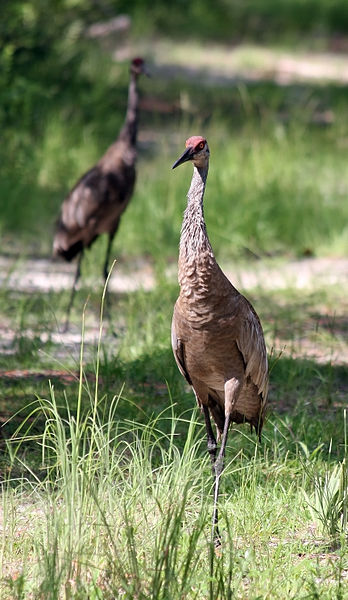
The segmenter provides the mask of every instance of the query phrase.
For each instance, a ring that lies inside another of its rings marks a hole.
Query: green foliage
[[[348,509],[348,493],[347,468],[345,460],[339,463],[331,470],[326,472],[323,477],[319,476],[314,480],[315,491],[312,499],[305,493],[305,497],[314,518],[319,520],[324,530],[336,543],[343,537],[348,537],[347,521]]]
[[[20,450],[29,440],[24,426],[10,445],[14,447],[12,469],[19,459],[24,467],[24,479],[3,484],[3,505],[5,509],[5,534],[1,539],[1,551],[11,575],[0,580],[2,598],[7,599],[31,593],[54,599],[64,593],[71,598],[116,598],[118,593],[130,600],[135,597],[160,599],[185,597],[191,599],[245,597],[245,590],[251,597],[296,598],[312,585],[312,569],[317,569],[316,584],[322,597],[333,598],[340,587],[344,596],[344,550],[332,560],[325,560],[325,540],[320,544],[311,535],[301,495],[302,485],[311,483],[300,463],[292,458],[272,433],[277,427],[277,420],[272,420],[265,429],[266,443],[262,450],[247,436],[237,452],[230,446],[225,472],[220,514],[223,527],[223,545],[221,553],[213,557],[213,567],[209,578],[211,558],[209,540],[211,509],[211,489],[209,461],[202,447],[204,436],[202,423],[197,423],[195,411],[190,418],[175,416],[170,405],[163,413],[141,423],[119,417],[120,394],[112,399],[105,413],[103,403],[86,391],[83,374],[80,380],[80,399],[86,394],[90,402],[86,410],[59,407],[55,391],[51,387],[48,399],[40,399],[35,410],[45,415],[44,433],[36,438],[42,452],[39,478],[33,471],[29,457],[23,461]],[[317,454],[309,459],[321,470],[323,457]],[[13,556],[20,567],[19,577],[13,575]],[[13,533],[19,537],[20,543],[13,554]],[[185,428],[184,444],[177,444],[183,424]],[[272,438],[273,451],[267,445]],[[278,457],[275,464],[273,450]]]
[[[319,521],[324,533],[331,537],[333,544],[338,545],[341,543],[345,544],[348,540],[348,483],[347,458],[347,412],[345,409],[344,414],[344,432],[345,436],[344,445],[344,460],[337,462],[333,468],[325,469],[323,474],[317,472],[309,473],[312,478],[314,493],[310,496],[304,491],[305,498],[307,502],[312,515],[315,520]]]
[[[163,130],[151,150],[140,143],[137,184],[134,196],[123,218],[115,243],[115,256],[151,255],[158,262],[176,257],[183,209],[191,172],[187,165],[172,173],[170,167],[190,133],[200,131],[208,138],[212,154],[205,204],[208,231],[216,253],[224,259],[252,253],[256,256],[282,254],[308,255],[323,254],[344,255],[347,250],[346,222],[347,216],[346,125],[344,119],[347,102],[346,91],[333,88],[322,93],[320,87],[307,90],[291,87],[280,91],[277,86],[260,84],[240,90],[236,88],[212,92],[208,87],[202,96],[198,85],[174,81],[165,92],[161,81],[151,81],[151,87],[166,101],[177,96],[181,86],[185,86],[191,103],[197,105],[192,116],[185,111],[171,117],[141,112],[141,130],[150,132]],[[93,89],[92,98],[81,97],[83,111],[89,111],[93,101],[97,110],[93,117],[71,113],[68,123],[63,118],[63,108],[56,105],[55,112],[49,121],[41,123],[42,135],[34,140],[30,132],[22,138],[8,130],[9,144],[1,147],[2,173],[0,201],[0,228],[12,247],[17,232],[18,251],[24,244],[41,252],[50,252],[53,227],[63,197],[82,173],[87,170],[113,140],[123,119],[126,101],[127,65],[118,74],[121,87],[116,94],[107,62],[102,62],[99,71],[100,88]],[[329,110],[335,115],[334,122],[324,127],[313,122],[322,112]],[[89,252],[92,261],[102,260],[103,241]],[[150,93],[147,80],[140,84],[144,96]],[[176,127],[181,133],[175,144],[171,140]],[[105,93],[104,101],[98,101],[103,89]]]
[[[0,28],[0,77],[1,106],[0,122],[8,127],[20,123],[21,127],[28,128],[34,127],[38,131],[48,103],[68,92],[72,96],[83,83],[80,72],[85,50],[84,35],[86,26],[103,14],[103,3],[84,2],[77,0],[73,2],[69,0],[51,0],[48,7],[46,0],[5,0],[2,4],[2,16]]]
[[[331,140],[331,133],[313,130],[309,127],[289,127],[266,120],[260,125],[248,123],[245,128],[237,130],[232,126],[221,133],[222,122],[212,127],[198,127],[206,134],[211,150],[211,163],[205,198],[205,213],[208,231],[215,253],[224,259],[249,254],[256,256],[287,254],[305,255],[346,253],[346,239],[347,204],[343,201],[348,188],[345,165],[347,157],[337,146],[337,139]],[[166,147],[165,158],[147,160],[139,166],[139,183],[133,201],[124,217],[118,240],[119,246],[138,254],[150,253],[155,257],[176,255],[182,216],[191,174],[189,165],[171,174],[169,166],[181,149],[180,145],[170,156]],[[190,125],[183,139],[199,128]],[[314,175],[320,171],[320,177]]]
[[[317,525],[319,513],[309,511],[303,489],[314,507],[314,497],[330,499],[329,510],[324,516],[328,523],[342,524],[342,489],[328,497],[325,473],[338,475],[345,458],[346,423],[339,406],[343,406],[348,374],[345,368],[296,355],[296,338],[308,337],[317,321],[313,313],[326,314],[331,303],[339,313],[343,300],[335,286],[320,292],[253,293],[253,302],[260,312],[269,347],[292,332],[292,345],[279,357],[271,358],[270,409],[260,445],[244,426],[231,428],[220,497],[220,514],[223,543],[222,553],[212,558],[209,540],[211,527],[212,483],[203,419],[195,409],[193,395],[177,369],[170,348],[170,316],[177,289],[158,274],[158,285],[150,292],[139,291],[111,299],[112,325],[100,327],[94,344],[87,337],[90,313],[100,303],[95,291],[82,318],[82,345],[71,347],[63,337],[44,345],[39,336],[53,326],[47,305],[60,306],[58,295],[23,300],[22,316],[18,324],[19,345],[2,358],[4,368],[16,368],[13,377],[1,378],[1,413],[11,418],[3,427],[2,494],[3,534],[0,538],[0,594],[3,599],[30,597],[85,599],[144,598],[180,598],[196,599],[267,598],[278,600],[321,597],[331,600],[346,597],[346,540],[341,535],[333,551],[331,531]],[[47,385],[49,375],[35,378],[33,371],[45,373],[46,367],[61,368]],[[13,307],[14,298],[3,292],[0,307]],[[325,348],[335,345],[335,330],[325,338]],[[81,289],[77,299],[82,305],[88,292]],[[320,329],[314,341],[320,344]],[[32,366],[27,374],[22,368]]]
[[[170,318],[178,287],[167,280],[167,266],[176,260],[181,218],[191,173],[188,167],[173,173],[169,169],[190,133],[205,133],[213,153],[205,201],[208,229],[215,251],[224,262],[242,256],[274,254],[345,254],[347,247],[347,90],[343,87],[260,84],[220,87],[197,84],[186,79],[141,82],[143,94],[181,108],[171,115],[142,110],[141,127],[156,143],[139,142],[138,185],[115,242],[115,256],[151,256],[157,279],[154,290],[111,296],[111,322],[81,346],[58,333],[68,293],[30,293],[1,289],[0,312],[14,338],[2,340],[0,389],[2,421],[8,419],[1,430],[2,532],[0,539],[0,595],[3,600],[28,598],[109,600],[116,598],[202,598],[343,599],[347,594],[347,549],[344,531],[347,521],[346,437],[340,406],[344,406],[348,371],[334,360],[344,346],[344,285],[315,292],[252,290],[253,301],[262,319],[269,348],[273,347],[269,414],[260,447],[244,427],[231,429],[221,492],[222,555],[212,557],[209,541],[212,484],[202,419],[195,411],[192,394],[177,370],[170,347]],[[3,247],[20,254],[26,249],[49,252],[54,219],[66,191],[114,139],[124,115],[129,67],[115,64],[84,36],[87,25],[125,10],[133,16],[133,35],[146,32],[227,40],[249,37],[263,39],[347,31],[347,2],[269,0],[237,2],[219,0],[213,7],[204,0],[183,3],[103,1],[57,0],[48,4],[41,0],[3,1],[0,28],[0,123],[2,127],[0,209]],[[85,278],[75,300],[78,317],[89,293],[90,301],[84,318],[92,320],[88,334],[97,331],[93,314],[99,310],[100,294],[95,276],[100,269],[105,241],[101,238],[87,255],[84,274],[95,278],[91,287]],[[314,346],[321,360],[309,352],[306,344]],[[329,122],[320,118],[328,112],[333,117]],[[320,321],[332,319],[326,329]]]
[[[105,15],[107,3],[55,0],[47,4],[46,0],[4,0],[1,7],[2,15],[0,26],[0,118],[1,140],[1,221],[0,226],[2,233],[14,230],[26,232],[31,226],[35,228],[34,237],[38,238],[47,221],[53,226],[56,208],[61,200],[62,184],[66,192],[67,179],[75,164],[70,132],[79,130],[82,121],[91,122],[93,117],[93,139],[89,156],[96,156],[100,129],[109,130],[113,127],[118,130],[123,114],[127,91],[127,74],[117,70],[112,83],[106,81],[105,58],[101,59],[101,51],[86,38],[86,26]],[[114,108],[119,102],[122,110],[109,119],[106,125],[104,119],[98,119],[97,115],[115,113]],[[86,130],[80,141],[87,147],[90,133]],[[71,181],[75,174],[75,169],[70,175]],[[57,197],[52,196],[59,187]],[[97,123],[103,121],[98,131]],[[38,243],[36,250],[43,250]],[[94,77],[98,71],[98,83]],[[64,147],[69,149],[60,153]]]
[[[192,83],[188,77],[167,82],[156,79],[141,82],[142,94],[179,107],[179,111],[162,115],[151,109],[141,112],[141,130],[160,133],[151,147],[140,143],[137,189],[116,240],[124,254],[150,254],[158,260],[175,257],[182,211],[188,184],[184,169],[179,173],[170,173],[170,167],[185,138],[194,131],[200,130],[208,137],[212,150],[211,170],[208,184],[206,210],[209,233],[216,251],[227,258],[244,254],[342,254],[346,253],[347,192],[346,159],[346,123],[347,91],[344,87],[283,86],[267,83],[232,85],[225,88]],[[50,4],[50,12],[43,0],[16,0],[4,4],[0,32],[0,121],[2,140],[0,148],[1,179],[0,188],[0,231],[5,238],[3,247],[21,251],[24,246],[35,252],[50,252],[52,232],[61,201],[71,186],[97,159],[116,136],[124,116],[127,93],[128,65],[114,63],[95,41],[86,37],[86,28],[94,21],[127,9],[121,4],[57,0]],[[189,3],[182,12],[173,4],[179,20],[189,10],[198,17],[197,31],[205,32],[198,19],[209,21],[207,14],[226,24],[219,13],[225,11],[270,19],[271,7],[266,1],[260,4],[219,2],[215,11],[204,11],[200,2]],[[293,3],[283,1],[274,12],[274,20],[289,11],[296,14],[309,7],[313,18],[317,14],[310,2]],[[155,15],[172,9],[158,0],[150,7],[139,1],[126,8],[133,14],[146,10]],[[320,116],[327,113],[333,114],[332,123],[321,124]],[[173,142],[173,132],[181,132],[182,140]],[[320,18],[328,20],[326,9],[322,8]],[[166,18],[169,28],[177,21]],[[142,15],[142,28],[149,18]],[[153,27],[159,26],[154,15]]]
[[[312,35],[348,32],[348,11],[346,2],[342,0],[282,0],[275,2],[271,0],[216,0],[213,7],[208,0],[193,0],[189,3],[179,0],[171,4],[162,0],[156,0],[149,5],[145,0],[133,0],[131,5],[125,0],[118,0],[119,11],[130,13],[136,21],[137,31],[144,31],[144,23],[149,33],[162,33],[183,37],[192,36],[204,39],[226,40],[255,39],[263,40],[284,38],[293,36],[299,39],[303,34]]]

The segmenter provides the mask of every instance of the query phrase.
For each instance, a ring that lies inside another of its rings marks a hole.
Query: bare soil
[[[348,364],[348,317],[346,312],[348,307],[347,293],[348,287],[348,258],[307,258],[302,260],[280,261],[254,261],[246,265],[221,265],[227,275],[237,288],[251,298],[255,295],[262,296],[266,309],[264,317],[271,329],[274,324],[275,332],[272,338],[274,353],[285,352],[297,356],[314,359],[320,363]],[[0,260],[0,284],[14,293],[43,294],[71,289],[75,272],[75,265],[41,258],[27,258],[15,259],[2,256]],[[138,290],[150,290],[156,285],[156,277],[153,265],[147,260],[138,260],[134,262],[117,262],[108,285],[110,293],[115,295],[134,292]],[[40,337],[43,343],[49,340],[61,347],[61,358],[72,352],[77,352],[81,339],[80,326],[72,325],[66,333],[62,332],[58,326],[54,332],[27,330],[20,333],[28,339]],[[273,314],[272,309],[267,310],[267,295],[277,291],[282,292],[280,297],[284,297],[284,310],[288,311],[286,295],[288,290],[298,290],[296,309],[301,316],[301,324],[296,324],[296,316]],[[340,301],[337,307],[325,304],[308,307],[308,300],[306,306],[301,307],[301,297],[309,299],[307,294],[326,289],[334,286]],[[16,332],[8,319],[4,319],[0,326],[0,351],[4,354],[13,354]],[[85,343],[93,345],[97,340],[99,333],[99,321],[97,312],[93,315],[89,311],[84,337]],[[102,281],[82,278],[81,285],[94,290],[97,284],[102,292]],[[168,282],[175,284],[177,271],[175,264],[167,269]],[[21,374],[10,373],[14,378]],[[115,338],[109,342],[115,345]]]

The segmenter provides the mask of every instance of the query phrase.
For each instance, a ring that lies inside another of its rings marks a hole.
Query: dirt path
[[[255,261],[246,266],[222,264],[224,270],[236,287],[246,291],[255,288],[270,290],[291,288],[298,289],[324,287],[328,285],[348,285],[348,258],[311,258],[286,262],[282,261]],[[60,291],[71,287],[75,272],[75,265],[62,262],[53,262],[47,259],[29,259],[23,258],[17,259],[0,256],[0,285],[5,286],[9,289],[28,293],[33,292],[39,292]],[[116,263],[109,285],[110,291],[114,293],[134,292],[139,289],[148,290],[152,289],[155,284],[155,274],[152,264],[144,260],[137,260],[128,264]],[[176,282],[176,265],[167,270],[168,280]],[[95,285],[96,281],[84,280],[84,285]]]
[[[187,77],[208,85],[220,86],[229,85],[234,81],[273,81],[280,85],[285,85],[304,82],[313,84],[330,83],[348,84],[348,42],[337,48],[338,51],[316,51],[310,48],[288,50],[278,47],[246,43],[230,45],[213,43],[203,44],[193,40],[183,41],[178,44],[166,38],[148,41],[144,40],[137,40],[136,44],[129,42],[114,50],[113,55],[117,61],[128,60],[137,53],[149,56],[154,64],[154,75],[162,78]]]

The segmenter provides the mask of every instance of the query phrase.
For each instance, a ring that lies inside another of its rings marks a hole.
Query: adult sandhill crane
[[[65,331],[68,327],[70,314],[77,284],[81,271],[81,265],[84,249],[90,247],[100,234],[107,233],[109,237],[104,264],[103,271],[105,282],[108,275],[109,258],[113,239],[118,228],[121,216],[128,204],[133,192],[136,176],[135,166],[136,160],[136,144],[138,117],[138,99],[137,80],[140,74],[146,73],[145,65],[142,58],[133,58],[130,67],[130,79],[128,93],[128,101],[125,122],[116,141],[109,147],[98,163],[85,173],[76,184],[63,202],[60,215],[57,222],[53,245],[53,256],[60,256],[69,261],[79,254],[76,272],[66,316]]]
[[[186,142],[186,150],[174,164],[173,169],[187,161],[193,161],[193,176],[187,196],[188,200],[181,229],[178,268],[178,278],[180,286],[180,293],[175,305],[172,323],[172,346],[176,362],[181,373],[192,387],[198,404],[204,414],[207,434],[207,447],[211,458],[214,481],[214,505],[212,525],[212,539],[217,547],[221,542],[218,526],[218,500],[220,477],[223,470],[225,450],[230,423],[249,423],[261,437],[268,387],[268,367],[265,343],[262,329],[258,316],[250,303],[230,282],[217,263],[207,234],[203,208],[203,199],[208,172],[210,154],[207,142],[202,136],[192,136]],[[221,447],[217,456],[217,442],[211,424],[210,415],[215,422]]]

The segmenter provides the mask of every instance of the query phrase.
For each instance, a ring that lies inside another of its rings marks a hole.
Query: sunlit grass
[[[89,410],[72,414],[68,407],[63,418],[52,388],[48,397],[39,401],[37,409],[45,415],[46,423],[43,436],[36,436],[42,451],[41,467],[37,476],[28,463],[21,480],[9,479],[2,492],[3,511],[6,518],[1,545],[3,598],[20,598],[22,594],[43,594],[47,598],[62,597],[129,598],[167,598],[169,590],[172,598],[214,598],[217,591],[221,598],[270,595],[278,599],[305,597],[314,582],[320,597],[336,598],[338,589],[346,590],[344,546],[333,552],[330,547],[330,537],[322,536],[311,517],[302,490],[312,488],[311,473],[325,470],[325,448],[309,455],[289,453],[288,444],[277,420],[271,419],[266,427],[262,449],[247,437],[238,451],[235,446],[228,450],[221,505],[221,521],[223,529],[223,548],[214,561],[213,579],[209,582],[209,540],[211,509],[211,477],[208,457],[204,451],[204,431],[194,412],[192,418],[174,416],[170,407],[156,418],[140,423],[119,419],[117,415],[120,396],[113,398],[106,412],[93,403]],[[185,430],[185,439],[178,445],[177,440],[182,425]]]
[[[155,96],[168,106],[180,106],[177,112],[158,114],[155,107],[141,112],[137,186],[115,241],[115,256],[151,255],[158,262],[176,257],[182,215],[191,174],[189,166],[178,172],[171,172],[171,166],[184,146],[185,139],[191,134],[201,133],[207,137],[211,151],[211,162],[206,194],[205,209],[209,235],[218,256],[236,258],[251,252],[257,256],[292,255],[345,255],[347,251],[346,233],[348,180],[347,175],[347,129],[344,116],[347,100],[344,88],[323,88],[307,85],[282,87],[269,83],[241,84],[218,88],[203,86],[182,77],[171,81],[156,79],[142,82],[143,97],[149,101]],[[1,227],[6,247],[23,253],[34,248],[50,254],[55,221],[62,201],[76,180],[93,164],[114,139],[124,115],[126,96],[118,99],[117,110],[107,119],[81,121],[81,115],[66,121],[60,107],[42,127],[41,136],[33,141],[24,136],[21,142],[12,141],[2,159]],[[93,248],[92,255],[98,260],[98,251]]]
[[[245,426],[230,430],[220,505],[223,549],[214,559],[213,575],[210,579],[210,525],[212,506],[212,476],[205,445],[204,421],[194,407],[194,399],[175,366],[169,345],[169,318],[176,289],[162,282],[153,292],[130,294],[116,305],[123,330],[117,350],[112,351],[106,323],[92,353],[86,340],[76,351],[73,383],[48,385],[47,380],[35,385],[25,378],[20,385],[25,395],[21,400],[18,387],[7,387],[15,397],[18,411],[4,427],[6,442],[3,462],[1,561],[1,596],[4,600],[23,597],[68,598],[168,598],[221,598],[270,597],[279,600],[291,598],[344,598],[347,588],[347,561],[345,533],[323,527],[316,501],[322,483],[343,464],[347,437],[341,393],[347,383],[344,368],[298,357],[286,349],[271,357],[270,407],[261,446]],[[306,332],[312,307],[339,301],[330,289],[296,300],[289,291],[264,303],[263,295],[252,299],[262,314],[268,346],[272,344],[273,329],[267,326],[271,314],[278,333],[287,328],[289,314],[300,332]],[[23,355],[16,358],[28,364],[34,360]],[[82,335],[91,309],[87,304]],[[333,509],[322,518],[335,520]],[[53,365],[54,345],[50,351]],[[342,506],[339,499],[333,508]]]
[[[194,408],[194,398],[177,369],[170,348],[170,319],[178,288],[167,268],[175,268],[182,215],[191,174],[190,166],[173,173],[170,166],[183,150],[185,138],[196,132],[207,136],[212,154],[205,204],[208,232],[219,261],[233,271],[258,258],[275,257],[280,272],[287,256],[344,256],[347,250],[347,158],[346,93],[344,89],[317,89],[304,86],[242,85],[216,89],[183,79],[144,83],[144,92],[176,105],[178,113],[159,115],[151,110],[141,116],[137,188],[115,240],[113,256],[126,260],[132,273],[132,260],[146,256],[153,268],[155,283],[153,290],[111,295],[110,314],[98,342],[102,263],[106,240],[99,240],[87,254],[72,321],[75,338],[58,334],[69,293],[8,291],[5,284],[0,294],[0,313],[8,327],[1,354],[2,477],[0,547],[0,598],[91,599],[203,598],[342,599],[347,595],[346,494],[346,354],[346,285],[323,283],[301,289],[285,289],[259,284],[246,290],[263,323],[271,367],[270,407],[261,445],[243,427],[231,429],[220,503],[223,550],[214,560],[213,575],[210,579],[211,476],[202,417]],[[66,120],[60,107],[42,128],[38,140],[19,136],[2,149],[1,218],[4,246],[13,254],[50,253],[53,226],[61,201],[75,180],[94,162],[112,140],[124,115],[125,74],[113,117],[102,107],[97,117],[85,96],[87,121],[74,113]],[[81,349],[80,316],[87,299]],[[328,121],[319,121],[326,110],[332,113]],[[103,102],[102,86],[94,97]],[[331,497],[328,493],[331,483],[337,485]]]

